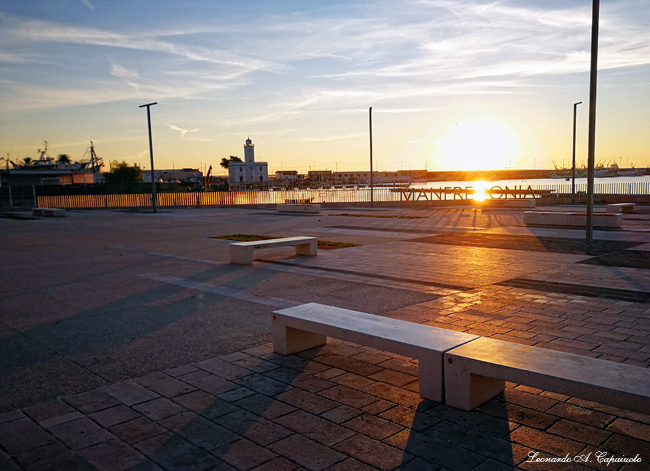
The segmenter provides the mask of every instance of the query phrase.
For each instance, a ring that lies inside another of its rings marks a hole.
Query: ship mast
[[[93,141],[91,141],[90,152],[91,163],[93,174],[96,173],[97,159],[94,149]]]

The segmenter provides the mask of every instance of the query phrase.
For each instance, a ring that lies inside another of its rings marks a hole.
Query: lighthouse
[[[255,162],[254,151],[254,145],[249,136],[244,145],[244,162],[231,162],[229,166],[229,181],[231,189],[246,189],[263,188],[268,181],[268,162]]]

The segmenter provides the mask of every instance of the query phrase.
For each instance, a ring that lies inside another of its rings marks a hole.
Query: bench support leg
[[[445,400],[444,396],[443,379],[443,354],[436,352],[426,357],[418,357],[419,388],[420,396],[425,399],[441,403]]]
[[[286,355],[292,354],[326,344],[327,338],[326,336],[296,329],[288,327],[273,319],[271,327],[274,352]]]
[[[456,408],[466,411],[470,411],[505,391],[505,381],[478,375],[470,373],[461,360],[457,357],[450,357],[445,355],[444,371],[445,385],[445,401],[447,405]]]
[[[317,256],[317,241],[313,240],[308,243],[304,244],[296,245],[295,247],[296,251],[296,255]]]
[[[240,247],[231,245],[229,250],[230,260],[230,264],[249,265],[253,265],[253,252],[252,248],[246,247]]]

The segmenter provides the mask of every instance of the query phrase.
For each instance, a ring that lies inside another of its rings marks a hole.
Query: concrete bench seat
[[[327,336],[418,359],[420,395],[424,398],[439,402],[444,402],[443,369],[443,353],[479,337],[474,335],[427,326],[390,318],[313,303],[280,310],[274,312],[272,320],[272,332],[274,351],[286,355],[326,344]]]
[[[447,405],[467,411],[471,410],[504,391],[506,381],[520,384],[643,413],[650,414],[650,369],[582,356],[574,354],[533,347],[482,337],[445,353],[445,397]]]
[[[635,203],[614,203],[612,204],[607,204],[605,207],[606,213],[635,213]]]
[[[241,242],[231,243],[229,248],[230,264],[251,265],[253,262],[253,253],[255,249],[260,249],[274,247],[291,246],[295,246],[297,255],[317,256],[317,237],[289,237],[287,238],[270,239],[257,241]]]
[[[33,216],[50,217],[65,217],[66,213],[64,209],[58,208],[33,208],[32,212]]]
[[[586,227],[586,213],[572,212],[556,212],[534,211],[524,211],[524,223],[527,225],[542,225],[563,226]],[[593,213],[593,225],[596,227],[621,227],[623,223],[623,218],[622,214],[602,213]]]
[[[284,212],[307,213],[320,213],[321,208],[320,204],[290,204],[287,203],[283,204],[277,204],[276,208],[278,212]]]

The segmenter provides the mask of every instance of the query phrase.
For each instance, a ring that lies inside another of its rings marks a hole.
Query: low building
[[[362,171],[360,172],[338,172],[334,173],[334,179],[336,184],[341,185],[370,184],[370,171]],[[377,172],[373,173],[373,178],[377,176]]]
[[[309,183],[313,185],[328,184],[333,184],[333,172],[330,170],[315,170],[308,172],[308,179]]]
[[[275,180],[279,182],[286,181],[294,181],[298,179],[298,172],[295,170],[284,170],[280,171],[276,171],[275,174]]]

